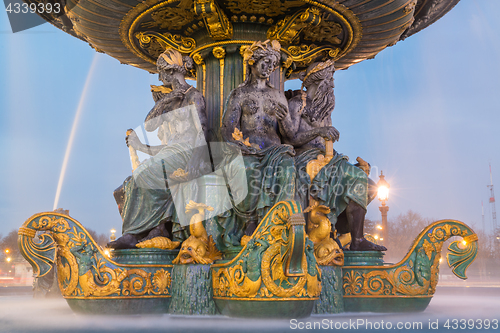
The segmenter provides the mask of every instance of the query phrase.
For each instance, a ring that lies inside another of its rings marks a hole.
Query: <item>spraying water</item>
[[[53,210],[57,209],[58,204],[68,162],[77,128],[86,97],[88,89],[97,61],[97,52],[92,61],[85,83],[80,99],[72,126],[71,130],[70,135],[66,149],[62,166],[58,182],[54,203]]]

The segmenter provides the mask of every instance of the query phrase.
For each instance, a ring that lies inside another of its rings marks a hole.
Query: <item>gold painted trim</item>
[[[220,67],[219,65],[219,83],[220,105],[220,126],[222,126],[222,121],[224,105],[224,74],[225,60],[226,52],[224,48],[220,46],[216,46],[212,51],[213,55],[219,60]]]
[[[431,298],[434,296],[432,295],[416,295],[412,296],[404,295],[343,295],[343,298]]]
[[[224,41],[216,42],[204,45],[197,48],[192,51],[192,52],[188,55],[192,57],[195,53],[199,52],[208,48],[214,47],[227,45],[234,44],[253,44],[254,42],[255,41],[243,40],[230,40],[228,41]]]
[[[346,34],[348,36],[348,40],[345,47],[337,54],[334,60],[338,60],[347,54],[354,49],[362,38],[362,32],[363,28],[357,16],[349,9],[343,5],[336,3],[329,5],[312,0],[301,0],[307,3],[327,11],[335,15],[339,19],[341,20],[343,24],[348,30]]]
[[[204,63],[202,64],[203,80],[203,88],[202,86],[203,92],[202,90],[203,96],[206,96],[206,64]]]
[[[72,10],[72,11],[76,8],[80,9],[89,13],[96,16],[104,18],[109,19],[116,21],[120,21],[120,19],[99,14],[81,6],[78,4],[74,2],[76,1],[70,0],[73,4],[74,6]],[[76,14],[75,15],[79,17],[81,16],[77,14]]]
[[[107,30],[105,31],[97,29],[91,28],[87,26],[80,21],[79,23],[73,24],[79,28],[83,28],[84,29],[93,31],[101,33],[110,33]],[[116,29],[116,26],[115,27]]]
[[[382,270],[394,268],[398,267],[405,263],[413,253],[419,242],[415,242],[412,246],[408,251],[404,258],[397,263],[396,264],[379,266],[343,266],[343,277],[345,272],[352,270],[367,270],[376,268],[378,270]],[[466,226],[463,222],[456,220],[442,219],[444,220],[439,220],[431,224],[422,230],[418,236],[414,239],[419,239],[421,235],[427,233],[432,229],[438,224],[443,223],[457,223],[461,225],[465,225]],[[459,237],[459,235],[452,235],[452,237]],[[467,228],[472,229],[471,228],[467,226]],[[346,295],[343,296],[346,297]]]
[[[204,97],[206,94],[206,65],[203,58],[200,53],[195,53],[197,54],[193,54],[192,58],[195,63],[202,66],[202,93]]]
[[[380,19],[380,18],[388,16],[394,13],[403,9],[409,4],[412,2],[410,1],[409,1],[402,6],[395,9],[389,12],[384,13],[383,15],[378,15],[380,16],[369,18],[372,20]],[[409,13],[407,14],[403,14],[403,16],[410,15],[413,17],[413,15]],[[367,13],[371,11],[366,12]],[[366,13],[361,13],[364,14]],[[356,14],[359,15],[361,14]]]
[[[358,15],[358,16],[363,14],[368,13],[372,11],[374,11],[378,9],[382,8],[395,2],[395,0],[391,0],[387,2],[386,2],[374,7],[372,7],[367,10],[363,12],[357,12],[356,15]],[[411,0],[406,0],[409,1],[413,1]]]
[[[170,4],[179,1],[177,0],[168,0],[164,1],[160,0],[153,0],[152,3],[141,2],[133,8],[125,15],[121,21],[119,28],[119,32],[120,38],[123,44],[136,56],[143,60],[156,66],[156,60],[151,59],[142,52],[140,50],[136,45],[134,41],[135,29],[139,23],[140,20],[151,12],[157,9]]]
[[[239,50],[239,53],[242,58],[242,66],[243,82],[245,82],[246,78],[246,74],[247,67],[244,60],[244,52],[247,47],[247,46],[242,45]]]
[[[355,8],[370,2],[371,1],[373,0],[366,0],[361,2],[360,2],[352,5],[351,8]]]
[[[31,221],[41,216],[46,215],[51,215],[56,216],[67,219],[71,221],[81,228],[84,232],[89,238],[95,241],[85,228],[78,221],[67,215],[61,213],[53,212],[41,212],[43,213],[38,213],[27,219],[23,225],[24,228]],[[144,265],[122,264],[116,262],[109,258],[102,250],[100,246],[96,246],[99,253],[110,263],[119,267],[138,267],[142,268],[155,267],[167,268],[168,267],[173,268],[173,264],[159,265],[161,264]]]
[[[91,20],[85,17],[81,17],[81,16],[75,14],[81,22],[82,20],[84,21],[91,22],[89,23],[100,25],[104,27],[114,28],[113,29],[119,28],[119,24],[115,25],[111,25]]]
[[[406,25],[407,25],[412,22],[413,18],[414,17],[410,16],[410,19],[403,23],[403,24],[393,27],[390,29],[383,30],[374,32],[365,32],[365,36],[378,34],[380,33],[384,33],[389,32],[393,30],[400,29]],[[364,27],[367,28],[369,27]]]
[[[364,29],[374,27],[383,25],[387,24],[392,23],[406,17],[407,15],[411,15],[413,18],[413,15],[409,14],[403,14],[403,16],[400,16],[396,18],[389,21],[386,21],[379,23],[371,25],[364,26]],[[370,19],[360,20],[361,24],[362,23],[370,21],[374,21],[371,18]]]
[[[103,8],[105,10],[116,13],[121,15],[125,15],[127,12],[127,10],[123,11],[116,10],[112,8],[107,6],[103,6],[103,5],[96,2],[92,0],[85,0],[87,1],[91,4],[95,5],[97,7]]]
[[[382,41],[387,40],[387,44],[389,44],[391,39],[395,37],[399,37],[404,31],[403,32],[399,31],[395,34],[392,34],[392,35],[380,38],[369,38],[368,40],[368,36],[363,42],[380,41]]]
[[[479,240],[478,239],[478,238],[477,234],[473,234],[465,237],[463,237],[463,240],[467,242],[468,243],[475,241]]]
[[[234,300],[255,301],[312,301],[320,299],[318,298],[320,297],[302,298],[242,298],[238,297],[232,298],[227,297],[213,296],[213,299],[230,300]]]
[[[213,264],[210,269],[217,268],[222,268],[230,266],[235,263],[238,258],[239,260],[239,254],[238,254],[230,261],[226,263],[220,264]],[[292,206],[289,201],[281,201],[277,203],[276,204],[276,205],[281,203],[285,205],[290,211],[291,212],[295,211],[297,213],[301,213],[301,212],[295,204]],[[273,210],[271,208],[261,220],[262,221],[266,219],[270,214]],[[251,238],[253,238],[256,234],[258,231],[258,227],[250,237]],[[240,252],[241,253],[246,249],[247,245],[245,245]]]
[[[104,296],[100,297],[84,296],[78,297],[80,296],[63,296],[66,300],[70,300],[74,299],[77,300],[81,299],[85,300],[94,299],[92,300],[105,299],[137,299],[150,298],[148,299],[157,298],[170,298],[173,296],[169,295],[138,295],[136,296]]]
[[[85,33],[86,37],[89,37],[91,39],[96,39],[106,41],[116,41],[120,42],[121,40],[121,39],[101,37],[96,36],[88,34],[89,33]]]

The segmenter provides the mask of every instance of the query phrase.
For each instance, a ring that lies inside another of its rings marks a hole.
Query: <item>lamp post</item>
[[[116,230],[114,228],[110,230],[111,234],[110,239],[112,241],[116,240],[116,234],[115,236]]]
[[[377,186],[377,196],[382,205],[378,207],[382,216],[382,233],[384,242],[387,244],[387,213],[389,208],[386,204],[389,194],[389,189],[390,185],[386,181],[382,171],[381,172]]]

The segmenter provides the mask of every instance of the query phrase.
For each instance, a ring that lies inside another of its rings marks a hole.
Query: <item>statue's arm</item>
[[[285,116],[281,119],[279,119],[279,126],[280,132],[285,139],[286,142],[291,143],[291,141],[295,136],[298,131],[301,117],[299,113],[301,104],[296,101],[296,99],[291,99],[288,104],[288,111]]]
[[[166,110],[168,105],[176,99],[182,98],[182,94],[179,92],[172,92],[168,94],[164,94],[162,98],[156,101],[155,105],[148,114],[144,122],[144,126],[147,132],[151,132],[157,129],[161,124],[163,120],[161,116]]]
[[[130,133],[125,138],[127,146],[129,147],[133,147],[136,151],[140,151],[149,155],[152,156],[156,155],[164,146],[163,145],[157,146],[153,146],[147,145],[142,143],[135,132],[131,129],[130,129],[126,132]]]
[[[208,154],[208,149],[204,148],[194,149],[192,155],[185,168],[188,174],[191,179],[199,177],[212,171],[212,168],[209,155]],[[210,142],[209,141],[208,134],[208,122],[206,112],[205,101],[203,95],[196,90],[196,93],[189,95],[188,103],[195,106],[201,127],[206,143]]]
[[[189,100],[189,104],[193,104],[195,107],[197,111],[198,116],[205,138],[206,142],[209,142],[208,133],[208,121],[206,111],[206,105],[205,100],[202,94],[198,92],[198,93],[194,94]]]
[[[327,127],[314,128],[308,131],[298,132],[293,138],[289,139],[290,144],[296,147],[302,146],[313,140],[317,137],[320,136],[328,140],[337,141],[339,136],[339,132],[334,127],[330,126]]]
[[[241,131],[240,125],[241,115],[242,113],[239,94],[237,92],[237,88],[231,92],[231,93],[228,99],[223,117],[221,129],[221,134],[224,140],[225,141],[234,143],[239,145],[239,142],[234,139],[232,135],[234,132],[235,128],[239,128]]]

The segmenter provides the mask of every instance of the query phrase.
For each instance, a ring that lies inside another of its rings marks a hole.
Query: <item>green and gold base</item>
[[[343,277],[344,301],[345,310],[352,312],[368,311],[373,312],[399,312],[422,311],[426,308],[435,292],[438,281],[442,246],[445,241],[454,236],[461,238],[451,243],[448,248],[450,252],[447,256],[447,260],[455,275],[462,279],[466,279],[465,271],[475,258],[477,254],[477,236],[470,227],[460,221],[448,220],[443,220],[433,223],[425,228],[414,241],[412,246],[404,258],[398,264],[381,265],[381,254],[377,252],[358,252],[354,251],[345,253],[345,265],[342,270]]]
[[[305,232],[305,222],[299,205],[292,201],[277,203],[263,219],[249,240],[232,259],[220,260],[211,265],[194,264],[172,265],[179,250],[141,249],[115,250],[109,259],[80,223],[65,214],[50,212],[33,215],[20,229],[18,241],[22,254],[30,262],[37,277],[48,274],[53,266],[57,266],[57,278],[62,295],[75,312],[94,314],[138,314],[167,313],[181,315],[224,315],[234,317],[267,318],[301,318],[314,314],[329,314],[345,312],[396,312],[423,311],[432,299],[438,280],[442,244],[453,236],[461,237],[448,246],[447,262],[459,278],[466,279],[465,272],[477,255],[477,235],[466,225],[460,221],[444,220],[433,223],[422,231],[405,257],[398,264],[384,265],[381,252],[368,252],[345,251],[345,266],[318,266],[314,254],[314,246]],[[36,236],[37,231],[45,232]]]

